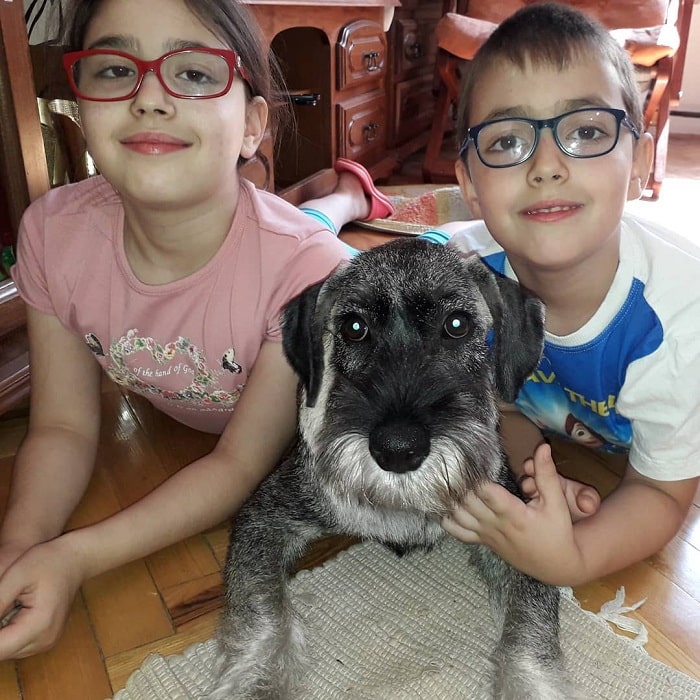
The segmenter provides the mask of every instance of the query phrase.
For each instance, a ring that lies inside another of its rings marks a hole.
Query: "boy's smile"
[[[573,215],[579,210],[582,205],[575,203],[570,203],[558,200],[556,201],[535,203],[522,212],[522,216],[542,222],[554,222],[565,219]]]

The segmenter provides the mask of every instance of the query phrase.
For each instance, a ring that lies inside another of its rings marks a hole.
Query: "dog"
[[[498,434],[498,398],[511,403],[525,379],[536,367],[543,348],[544,308],[540,301],[513,281],[492,272],[476,255],[468,257],[448,248],[416,239],[402,239],[365,251],[321,283],[308,288],[285,307],[282,319],[282,349],[300,379],[298,439],[292,454],[262,484],[233,520],[225,570],[225,604],[219,629],[213,700],[278,700],[303,697],[304,657],[303,631],[286,592],[292,566],[312,541],[334,532],[380,542],[402,555],[417,549],[431,549],[445,534],[438,522],[455,504],[485,480],[498,481],[514,493],[519,492],[507,467]],[[464,545],[485,582],[501,637],[492,656],[494,698],[546,700],[575,697],[565,671],[559,639],[559,591],[515,570],[484,546]]]

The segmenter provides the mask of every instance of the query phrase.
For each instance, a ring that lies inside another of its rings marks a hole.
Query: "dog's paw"
[[[533,658],[528,658],[524,655],[517,658],[512,657],[502,661],[496,666],[493,680],[493,697],[497,700],[584,700],[586,696],[574,686],[565,670],[557,662],[543,663]]]

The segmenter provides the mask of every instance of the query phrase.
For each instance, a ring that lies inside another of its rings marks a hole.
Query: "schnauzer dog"
[[[294,563],[312,541],[333,532],[382,542],[399,554],[432,547],[445,535],[438,522],[465,495],[487,479],[500,482],[514,493],[518,492],[505,462],[498,434],[498,398],[511,402],[540,357],[543,344],[543,305],[512,281],[492,273],[477,256],[465,257],[448,248],[414,239],[403,239],[363,252],[325,281],[311,287],[289,303],[283,315],[283,349],[300,380],[298,441],[291,456],[264,481],[233,521],[225,573],[226,597],[218,638],[217,681],[211,699],[266,700],[303,697],[303,629],[287,596],[287,582]],[[575,696],[565,674],[559,639],[559,591],[515,570],[484,546],[470,546],[472,560],[486,583],[501,637],[493,654],[493,694],[497,698],[542,700]]]

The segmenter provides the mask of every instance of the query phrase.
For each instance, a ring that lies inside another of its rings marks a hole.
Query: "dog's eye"
[[[363,319],[358,316],[351,316],[344,321],[340,329],[343,336],[346,340],[353,342],[358,342],[363,340],[367,337],[369,330],[367,325]]]
[[[443,329],[446,335],[451,338],[458,339],[465,337],[469,331],[470,327],[468,315],[460,310],[449,314],[446,318],[443,324]]]

